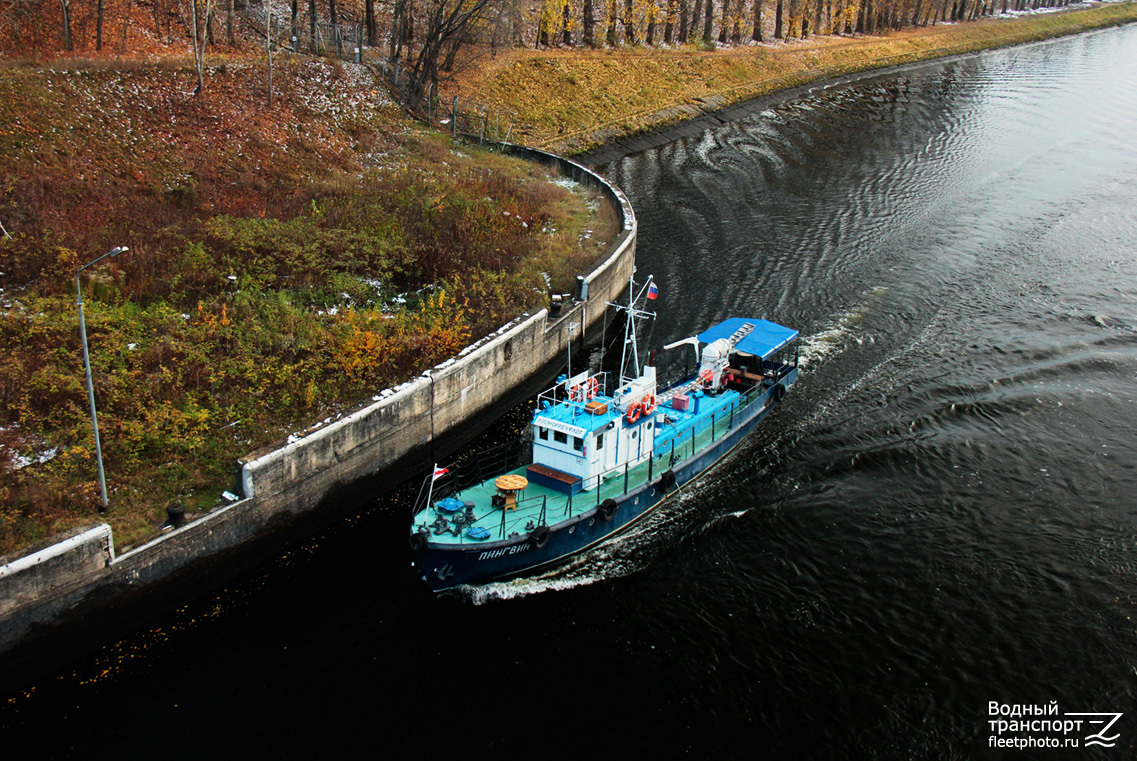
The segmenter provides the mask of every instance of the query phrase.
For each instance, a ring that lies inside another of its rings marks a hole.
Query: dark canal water
[[[631,198],[641,220],[640,273],[655,273],[662,291],[652,342],[658,345],[731,315],[762,316],[796,327],[806,337],[804,378],[770,420],[696,489],[635,533],[544,579],[501,585],[457,599],[432,599],[409,576],[404,514],[390,498],[229,586],[0,706],[0,736],[10,751],[28,736],[51,756],[322,757],[463,758],[811,758],[832,759],[1133,758],[1137,744],[1137,126],[1137,26],[866,79],[761,105],[731,123],[601,167]],[[993,747],[991,738],[1085,743],[1094,718],[1067,713],[1123,713],[1105,733],[1115,747],[1010,750]],[[990,703],[1057,710],[1023,732],[991,727]],[[1054,731],[1053,719],[1084,722],[1077,731]]]

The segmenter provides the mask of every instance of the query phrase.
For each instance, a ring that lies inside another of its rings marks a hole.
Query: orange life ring
[[[569,392],[569,397],[570,401],[581,401],[583,398],[583,392],[581,387],[578,383],[578,385],[572,387]]]
[[[638,403],[634,403],[628,409],[626,415],[626,419],[628,423],[635,423],[640,418],[642,411],[641,405]]]
[[[649,393],[643,397],[642,403],[643,413],[649,415],[654,412],[657,406],[656,398],[653,394]]]
[[[586,385],[585,393],[587,399],[593,399],[598,393],[598,381],[596,377],[588,378]]]

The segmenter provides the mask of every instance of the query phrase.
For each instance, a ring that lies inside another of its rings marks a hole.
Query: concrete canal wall
[[[42,625],[54,623],[70,611],[96,609],[180,572],[193,569],[311,511],[330,495],[360,480],[405,463],[427,464],[432,456],[442,456],[466,439],[476,420],[487,420],[516,403],[518,394],[565,356],[571,325],[574,344],[579,346],[599,333],[607,302],[615,300],[625,288],[634,263],[637,228],[634,213],[623,194],[583,166],[541,151],[509,146],[511,153],[558,167],[564,176],[599,188],[622,220],[622,230],[600,264],[582,277],[587,284],[587,297],[563,308],[555,320],[544,310],[516,319],[453,358],[405,384],[379,393],[378,400],[270,451],[259,452],[239,463],[240,499],[117,557],[108,525],[78,531],[59,542],[0,565],[0,653],[13,649]],[[403,547],[402,539],[392,538],[392,546]],[[404,471],[391,480],[403,480]]]

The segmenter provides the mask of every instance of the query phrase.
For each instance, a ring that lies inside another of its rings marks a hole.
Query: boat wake
[[[851,339],[859,343],[873,340],[871,336],[858,335],[858,330],[871,313],[875,305],[889,290],[883,286],[879,286],[866,293],[860,304],[840,316],[834,326],[822,330],[802,340],[800,359],[800,367],[806,369],[823,362],[832,354],[841,352]]]

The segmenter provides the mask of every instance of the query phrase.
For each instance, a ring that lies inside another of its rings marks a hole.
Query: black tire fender
[[[530,547],[534,549],[542,549],[548,542],[551,532],[547,525],[539,525],[529,535],[528,540]]]
[[[656,485],[657,489],[662,493],[666,494],[676,487],[676,478],[673,470],[669,469],[662,473],[659,480]]]
[[[410,535],[409,545],[412,552],[419,552],[426,548],[427,538],[422,533],[416,532]]]
[[[786,390],[784,386],[780,384],[776,384],[771,393],[772,397],[775,402],[780,402],[783,398],[785,396]]]
[[[614,499],[609,498],[605,500],[599,505],[597,509],[600,516],[604,521],[609,522],[614,520],[618,507],[618,505]]]

